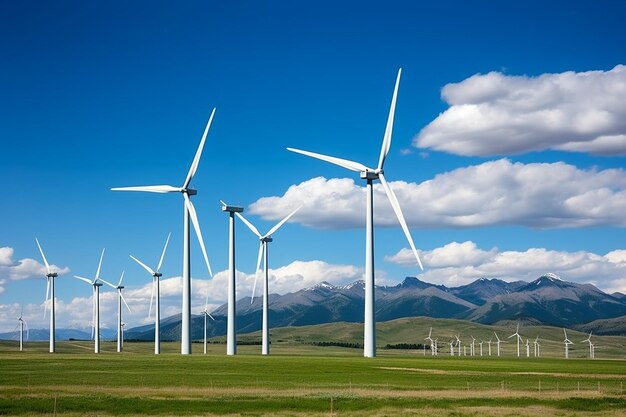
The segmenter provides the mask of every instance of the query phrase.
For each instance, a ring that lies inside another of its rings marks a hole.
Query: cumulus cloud
[[[426,272],[419,277],[429,282],[454,286],[467,284],[478,278],[500,278],[508,281],[517,280],[533,280],[550,271],[569,281],[583,283],[591,283],[608,292],[626,292],[626,251],[618,250],[602,255],[584,251],[571,252],[550,250],[543,248],[531,248],[524,251],[502,251],[497,248],[486,250],[480,249],[472,240],[461,243],[453,242],[430,251],[424,251],[420,253]],[[415,266],[415,260],[410,249],[404,248],[394,255],[385,257],[385,261],[407,266]]]
[[[391,185],[397,195],[408,224],[414,227],[473,227],[497,225],[520,225],[541,228],[554,228],[608,225],[626,227],[626,216],[623,209],[626,205],[626,173],[623,169],[582,170],[565,163],[514,163],[506,158],[454,170],[418,184],[394,180]],[[317,177],[289,187],[283,196],[262,197],[250,206],[250,212],[270,220],[277,220],[299,205],[304,207],[290,220],[308,226],[324,229],[333,229],[365,227],[365,188],[357,185],[352,179],[329,179]],[[398,223],[382,187],[377,183],[374,188],[375,225],[397,227]]]
[[[10,247],[0,247],[0,295],[5,291],[4,286],[8,280],[19,280],[45,277],[46,273],[46,269],[44,265],[33,259],[25,258],[17,261],[13,261],[14,249]],[[62,268],[55,265],[51,265],[51,269],[61,275],[69,273],[70,269],[67,267]]]
[[[458,83],[447,84],[442,91],[442,98],[451,106],[424,128],[414,139],[414,146],[470,156],[506,155],[551,149],[605,155],[626,155],[626,66],[618,65],[610,71],[567,72],[556,74],[544,74],[537,77],[519,76],[510,76],[497,72],[475,75]]]

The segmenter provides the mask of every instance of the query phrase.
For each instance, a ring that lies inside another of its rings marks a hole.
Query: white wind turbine
[[[169,233],[164,246],[156,271],[151,268],[132,255],[129,255],[132,259],[145,269],[153,278],[153,283],[148,318],[151,314],[153,300],[156,296],[155,316],[155,354],[160,354],[160,278],[162,275],[160,271],[171,234]]]
[[[26,328],[26,340],[30,339],[29,338],[29,332],[27,323],[23,318],[23,307],[22,307],[20,315],[18,319],[19,337],[19,351],[23,351],[24,339],[24,331]]]
[[[83,281],[92,286],[92,295],[93,299],[92,306],[92,336],[94,339],[94,353],[100,353],[100,323],[99,300],[100,288],[102,284],[99,277],[105,249],[103,249],[96,274],[93,280],[78,276],[73,276],[76,278]]]
[[[122,302],[131,314],[131,310],[122,294],[122,289],[125,287],[121,285],[124,277],[124,271],[123,271],[117,285],[115,285],[101,278],[101,281],[118,291],[118,314],[117,337],[117,352],[122,352],[123,346],[122,320]]]
[[[438,354],[438,338],[434,339],[434,355],[437,356]]]
[[[574,343],[570,341],[567,336],[565,328],[564,331],[564,342],[565,358],[568,359],[569,357],[569,345]]]
[[[124,331],[126,324],[127,323],[122,322],[121,327],[121,331],[122,339],[121,337],[122,344],[122,348],[123,350],[124,340]]]
[[[431,351],[431,356],[434,355],[434,343],[432,337],[431,339],[432,331],[432,327],[430,327],[429,333],[427,338],[424,339],[430,341]]]
[[[497,355],[499,358],[500,354],[500,344],[503,343],[508,343],[505,341],[500,340],[497,334],[497,333],[494,332],[494,334],[496,338],[497,351]]]
[[[450,355],[453,356],[454,356],[454,349],[455,343],[454,338],[452,338],[449,344],[450,346]]]
[[[236,287],[235,240],[235,213],[239,213],[243,212],[243,207],[231,206],[221,201],[223,205],[222,212],[229,212],[229,272],[228,295],[227,337],[227,355],[236,355],[237,346],[236,339]]]
[[[183,283],[182,296],[182,303],[181,344],[181,354],[191,354],[191,269],[190,246],[190,231],[189,224],[191,218],[208,270],[209,274],[212,278],[212,273],[202,236],[196,211],[190,197],[197,194],[197,190],[190,188],[190,184],[197,170],[202,152],[215,111],[215,109],[213,109],[187,176],[182,186],[178,187],[166,185],[123,187],[112,188],[113,191],[136,191],[158,193],[182,193],[184,199],[183,244],[183,264],[182,279]]]
[[[581,342],[581,343],[588,342],[589,344],[589,355],[590,359],[593,359],[594,357],[594,346],[590,340],[592,336],[592,332],[591,331],[588,337],[588,338],[582,341]]]
[[[518,321],[516,332],[507,338],[510,338],[516,336],[517,344],[517,356],[520,357],[520,342],[522,339],[522,338],[519,334],[519,323]]]
[[[534,345],[534,355],[535,357],[539,357],[539,348],[538,335],[533,343]]]
[[[50,301],[50,318],[49,341],[49,353],[55,353],[55,279],[58,275],[57,273],[52,271],[39,242],[36,237],[36,242],[46,267],[47,286],[46,297],[44,304],[44,319],[47,310],[48,300]]]
[[[383,187],[421,270],[423,268],[397,198],[394,192],[385,179],[383,167],[385,160],[390,148],[397,94],[402,69],[399,69],[393,94],[388,118],[377,168],[373,169],[360,163],[348,160],[287,147],[288,150],[328,162],[356,172],[360,172],[360,177],[366,181],[366,236],[365,259],[365,301],[364,324],[364,357],[376,357],[375,324],[375,304],[374,249],[373,222],[373,181],[379,179]]]
[[[461,341],[459,337],[459,335],[456,335],[457,344],[458,352],[458,356],[461,356],[461,345],[462,345]]]
[[[253,225],[238,212],[234,212],[254,234],[258,236],[260,242],[257,263],[257,268],[255,274],[255,278],[251,300],[251,304],[254,297],[258,275],[261,263],[262,256],[264,260],[264,277],[263,298],[262,321],[262,355],[269,355],[269,334],[268,313],[269,291],[268,286],[269,276],[268,243],[273,241],[272,235],[299,210],[303,206],[300,206],[293,211],[270,229],[265,235],[261,235],[257,228]]]
[[[488,356],[491,356],[491,346],[493,338],[492,336],[487,343],[488,345]]]
[[[527,337],[526,344],[526,353],[527,357],[530,357],[530,349],[529,340]]]
[[[476,339],[472,336],[471,335],[472,342],[471,340],[470,349],[470,356],[474,356],[475,354],[475,341]]]
[[[205,302],[204,309],[202,313],[204,317],[204,347],[203,352],[206,356],[207,352],[208,339],[207,336],[207,320],[209,317],[214,321],[215,321],[214,317],[208,312],[208,301],[209,293],[207,289],[207,294]]]
[[[481,358],[483,355],[483,345],[484,341],[482,339],[479,343],[479,349]]]

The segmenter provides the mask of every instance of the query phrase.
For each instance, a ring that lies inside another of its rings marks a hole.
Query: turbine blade
[[[117,286],[120,287],[123,280],[125,272],[124,270],[121,275]]]
[[[51,272],[50,266],[46,258],[39,242],[37,238],[36,237],[36,242],[38,246],[40,252],[42,256],[44,263],[46,267],[47,273],[50,274]]]
[[[115,289],[116,288],[118,288],[115,285],[101,278],[100,277],[100,281],[104,282],[106,284]]]
[[[103,258],[105,251],[104,247],[103,249],[99,263],[95,278],[94,277],[93,283],[94,283],[99,279],[100,269],[101,271],[101,266]]]
[[[156,287],[157,282],[155,281],[159,278],[153,276],[153,282],[151,294],[149,311],[148,318],[150,318],[151,314],[151,313]]]
[[[392,98],[391,105],[386,128],[380,154],[378,168],[380,170],[382,169],[387,155],[389,151],[391,143],[392,132],[395,112],[396,102],[398,90],[401,74],[401,67],[398,72],[397,78]]]
[[[195,155],[189,171],[183,186],[181,188],[186,189],[191,181],[197,170],[205,142],[215,113],[216,109],[214,108],[211,113],[210,117],[206,126],[201,140],[199,146]]]
[[[93,285],[93,281],[89,279],[83,277],[77,276],[75,274],[74,278],[81,280],[89,284],[89,285]]]
[[[205,262],[207,266],[210,277],[213,276],[211,268],[204,243],[198,220],[197,214],[194,206],[187,194],[183,193],[185,199],[185,203],[194,227],[203,255]]]
[[[125,299],[121,292],[119,294],[123,302],[127,309],[128,309],[129,313],[133,313],[132,312]]]
[[[214,321],[215,321],[214,317],[209,313],[207,312],[206,314]]]
[[[379,173],[379,178],[399,222],[415,257],[421,270],[424,269],[416,249],[414,243],[400,207],[399,203],[395,194],[387,182],[383,174]]]
[[[254,299],[259,272],[261,267],[261,263],[263,252],[263,247],[264,243],[265,242],[261,241],[260,242],[257,261],[257,266],[255,272],[255,277],[251,299],[251,303],[252,305]]]
[[[141,266],[148,272],[152,275],[156,274],[155,273],[155,271],[154,271],[148,266],[133,256],[131,255],[129,255],[131,258]]]
[[[119,187],[115,187],[110,189],[113,191],[135,191],[142,192],[163,193],[167,193],[180,192],[182,191],[180,187],[176,187],[169,185],[154,185],[152,186],[141,186]]]
[[[286,222],[298,211],[303,207],[301,206],[297,208],[284,218],[278,223],[270,229],[270,230],[264,237],[272,235],[274,233]]]
[[[157,267],[157,272],[159,272],[163,262],[165,253],[167,248],[168,244],[171,234],[171,231],[168,235],[162,254]]]
[[[345,168],[352,171],[359,172],[367,171],[369,169],[367,167],[360,163],[340,158],[325,155],[308,151],[301,150],[293,148],[287,148],[287,150],[331,163]]]
[[[246,219],[245,218],[245,217],[238,212],[235,212],[235,213],[244,223],[250,230],[260,238],[262,238],[263,237],[255,226]]]

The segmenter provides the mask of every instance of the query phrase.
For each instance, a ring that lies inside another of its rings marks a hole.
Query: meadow
[[[126,342],[124,353],[116,354],[114,342],[104,342],[99,356],[93,353],[93,343],[84,341],[58,342],[58,353],[48,354],[46,342],[27,342],[25,352],[18,352],[14,341],[0,341],[0,415],[45,415],[76,416],[80,415],[123,416],[157,415],[196,416],[232,415],[237,416],[500,416],[537,415],[552,416],[626,416],[626,361],[615,359],[577,359],[543,358],[425,356],[422,350],[379,349],[377,358],[364,359],[360,349],[316,346],[284,340],[275,335],[271,356],[260,356],[260,345],[240,346],[236,357],[226,357],[224,344],[209,344],[209,354],[202,355],[202,344],[194,342],[192,356],[180,356],[178,343],[162,343],[163,355],[152,355],[153,344],[146,342]]]

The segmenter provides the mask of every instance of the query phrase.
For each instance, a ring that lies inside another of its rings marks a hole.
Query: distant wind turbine
[[[458,356],[461,356],[461,344],[462,346],[461,339],[459,337],[459,335],[456,335],[457,344],[458,352]]]
[[[470,336],[472,340],[470,346],[470,356],[474,356],[475,354],[475,341],[476,339],[472,336]]]
[[[529,340],[527,337],[526,344],[526,353],[527,357],[530,357],[530,349]]]
[[[269,355],[269,334],[268,313],[269,291],[268,287],[269,275],[268,243],[273,241],[272,235],[299,210],[303,206],[300,206],[293,211],[270,229],[265,235],[261,235],[257,228],[253,225],[238,212],[234,212],[254,234],[258,237],[260,241],[255,278],[251,300],[251,304],[254,297],[262,256],[264,260],[264,276],[263,299],[262,324],[262,355]]]
[[[517,345],[517,356],[520,357],[520,342],[522,339],[522,338],[519,333],[519,322],[518,322],[516,330],[516,332],[507,338],[515,337],[516,335]]]
[[[50,303],[50,317],[49,340],[49,353],[55,353],[55,279],[58,275],[57,273],[52,271],[39,242],[36,237],[36,242],[46,267],[47,286],[46,297],[44,304],[44,319],[47,309],[49,299]]]
[[[569,357],[569,345],[574,343],[570,341],[567,336],[565,328],[564,331],[564,342],[565,358],[568,359]]]
[[[197,194],[197,190],[190,188],[190,184],[197,170],[207,136],[215,113],[215,109],[213,109],[187,176],[182,186],[178,187],[166,185],[123,187],[112,188],[113,191],[136,191],[158,193],[182,193],[184,199],[183,244],[183,267],[182,280],[183,284],[182,295],[181,354],[191,354],[191,268],[190,245],[190,229],[189,227],[190,219],[193,224],[208,270],[210,276],[212,277],[212,273],[202,236],[196,211],[190,197]]]
[[[298,153],[334,164],[355,172],[360,172],[360,177],[366,181],[366,233],[365,264],[365,298],[364,329],[364,357],[376,357],[375,324],[375,292],[374,259],[373,210],[373,181],[379,179],[386,193],[390,203],[400,224],[419,266],[423,270],[422,265],[397,198],[394,192],[387,182],[384,173],[383,166],[391,145],[391,140],[397,95],[401,74],[401,69],[399,69],[393,94],[388,118],[377,168],[370,168],[358,162],[292,148],[286,148],[290,151]]]
[[[203,352],[206,356],[207,352],[208,339],[207,336],[207,319],[210,318],[214,321],[215,321],[214,317],[208,312],[208,301],[209,293],[207,289],[207,294],[205,302],[204,309],[202,313],[204,317],[204,347]]]
[[[487,343],[488,343],[488,356],[491,356],[491,346],[493,338],[492,336]]]
[[[479,343],[479,349],[481,358],[483,355],[483,345],[484,341],[482,339]]]
[[[539,357],[539,348],[538,335],[533,343],[534,345],[534,355],[535,357]]]
[[[429,333],[427,337],[427,338],[424,339],[430,341],[431,352],[431,356],[434,355],[434,345],[432,337],[431,339],[432,331],[432,327],[430,327]]]
[[[227,340],[227,355],[236,355],[237,346],[236,337],[236,285],[235,240],[235,213],[239,213],[243,212],[243,208],[229,205],[222,201],[221,202],[223,206],[221,211],[229,213],[229,274],[228,293]]]
[[[103,279],[100,280],[118,291],[118,314],[117,337],[117,353],[122,352],[123,346],[122,321],[122,305],[123,303],[131,314],[131,310],[122,294],[122,289],[125,287],[121,285],[124,277],[124,271],[123,271],[117,285],[115,285]]]
[[[155,314],[155,343],[154,350],[155,354],[160,354],[160,279],[162,275],[160,271],[171,234],[169,233],[164,246],[156,271],[151,268],[132,255],[128,255],[149,273],[153,278],[153,283],[148,318],[151,314],[153,298],[156,297]]]
[[[454,338],[452,338],[449,344],[450,346],[450,355],[453,356],[454,356],[454,350],[455,342]]]
[[[592,359],[594,358],[594,346],[592,342],[591,343],[592,332],[590,332],[588,338],[580,342],[583,343],[588,342],[589,344],[589,358]]]
[[[87,283],[88,284],[92,285],[92,295],[93,299],[92,304],[92,338],[94,338],[94,353],[100,353],[100,321],[99,300],[100,288],[103,284],[100,282],[100,271],[105,249],[103,249],[96,274],[93,280],[88,279],[80,276],[74,276],[74,277]]]
[[[24,331],[26,328],[26,340],[30,339],[29,338],[29,332],[27,323],[23,318],[23,306],[20,313],[20,316],[18,317],[19,337],[19,351],[23,351],[24,339]]]
[[[508,343],[505,341],[500,340],[497,334],[497,333],[494,332],[494,334],[496,338],[497,352],[497,356],[500,357],[500,344],[503,343]]]

